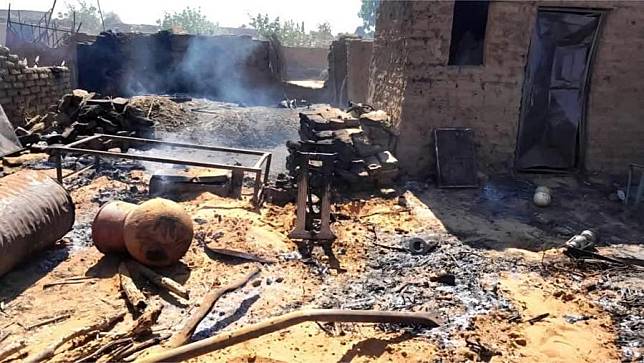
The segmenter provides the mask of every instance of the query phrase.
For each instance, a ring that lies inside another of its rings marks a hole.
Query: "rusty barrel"
[[[134,259],[148,266],[168,266],[178,261],[189,249],[193,236],[193,226],[191,217],[180,205],[172,201],[160,198],[155,198],[142,203],[128,214],[123,227],[125,244],[128,251]]]
[[[61,238],[72,228],[75,218],[75,208],[71,197],[64,188],[53,179],[42,172],[29,170],[24,170],[0,179],[0,276],[4,275],[27,257],[52,245]]]
[[[92,239],[96,248],[104,254],[113,253],[128,253],[125,245],[123,229],[124,222],[127,216],[136,206],[135,204],[119,201],[112,201],[102,206],[96,215],[92,224]]]

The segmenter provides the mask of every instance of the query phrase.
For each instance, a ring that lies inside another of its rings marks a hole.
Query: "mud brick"
[[[380,152],[385,151],[385,147],[372,143],[370,139],[363,133],[358,134],[354,134],[351,136],[353,141],[354,146],[358,154],[363,157],[374,155]]]
[[[18,81],[25,81],[27,77],[25,76],[27,75],[22,74],[18,74],[20,75],[16,75],[18,76],[16,77]]]
[[[13,88],[20,89],[24,88],[25,86],[24,82],[18,81],[13,83]]]
[[[11,69],[9,69],[9,74],[16,76],[23,74],[17,69],[13,68]]]

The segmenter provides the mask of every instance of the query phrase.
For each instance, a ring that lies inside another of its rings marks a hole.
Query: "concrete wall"
[[[7,116],[14,126],[22,126],[25,122],[25,118],[45,112],[49,106],[56,104],[61,96],[71,91],[71,81],[69,68],[63,67],[26,67],[20,63],[17,55],[9,53],[9,49],[5,47],[0,47],[0,102]]]
[[[323,80],[322,75],[323,71],[327,70],[328,66],[328,62],[327,57],[329,52],[328,48],[293,47],[292,47],[283,47],[284,56],[284,60],[286,64],[287,80]]]
[[[585,162],[587,169],[618,173],[624,172],[627,162],[644,161],[644,123],[641,118],[644,114],[644,77],[640,76],[644,70],[644,42],[644,6],[629,2],[490,2],[484,50],[484,66],[448,66],[453,6],[453,2],[383,2],[378,20],[371,74],[370,102],[392,114],[400,135],[396,152],[402,168],[412,175],[423,176],[434,172],[434,162],[432,129],[438,127],[470,127],[474,129],[480,168],[489,171],[507,171],[512,168],[520,110],[521,95],[530,36],[536,19],[537,10],[539,5],[596,8],[600,6],[607,8],[604,27],[600,32],[595,62],[592,69],[587,121],[588,142]]]

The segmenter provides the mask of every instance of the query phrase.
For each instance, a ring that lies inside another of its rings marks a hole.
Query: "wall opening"
[[[489,3],[488,1],[455,1],[454,6],[449,59],[448,65],[483,65],[483,54]]]

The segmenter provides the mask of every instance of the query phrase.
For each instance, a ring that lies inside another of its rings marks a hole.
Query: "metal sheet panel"
[[[14,129],[8,119],[1,105],[0,107],[0,157],[16,152],[22,149],[22,147],[19,141],[14,132]]]
[[[540,169],[561,170],[573,170],[578,167],[581,157],[583,126],[588,88],[587,81],[593,45],[595,41],[600,18],[598,14],[570,13],[563,11],[546,11],[540,10],[538,14],[536,27],[532,35],[523,93],[521,116],[518,135],[515,166],[522,170]]]
[[[473,139],[473,133],[471,129],[467,128],[439,128],[434,130],[435,149],[436,155],[437,177],[438,186],[443,188],[472,187],[477,187],[477,169]]]

